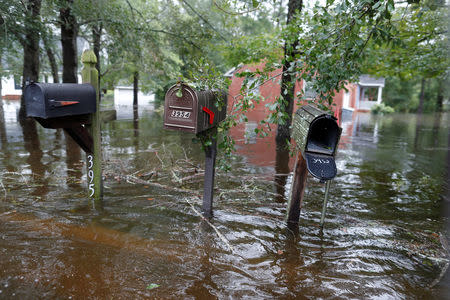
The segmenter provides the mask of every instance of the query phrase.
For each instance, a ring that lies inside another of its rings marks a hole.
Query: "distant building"
[[[354,111],[370,111],[371,107],[382,102],[382,90],[385,84],[385,78],[375,78],[368,75],[361,75],[357,83],[349,83],[346,87],[348,91],[342,90],[337,92],[333,99],[335,116],[339,117],[343,114],[350,114]],[[281,91],[279,80],[281,80],[281,76],[276,76],[281,74],[281,68],[272,72],[269,76],[277,79],[275,80],[270,80],[261,86],[255,88],[256,94],[260,95],[266,99],[265,103],[261,103],[255,109],[259,110],[263,110],[268,113],[269,111],[264,105],[274,101]],[[236,68],[229,70],[224,76],[229,77],[232,82],[229,88],[229,104],[234,102],[234,97],[238,95],[243,83],[244,78],[234,76],[237,72],[247,70],[254,71],[263,67],[262,63],[260,65],[242,65]],[[301,80],[296,83],[295,93],[299,92],[301,88],[304,93],[305,99],[314,99],[316,96],[316,92],[308,87],[308,82]]]
[[[133,104],[133,87],[131,86],[117,86],[115,87],[114,88],[114,104],[116,108],[122,106],[132,106]],[[155,98],[155,95],[150,93],[143,93],[142,91],[138,91],[138,105],[148,105],[154,102]]]
[[[21,77],[17,76],[9,76],[7,77],[2,77],[1,80],[1,99],[8,100],[20,100],[21,94],[22,96],[21,83]]]

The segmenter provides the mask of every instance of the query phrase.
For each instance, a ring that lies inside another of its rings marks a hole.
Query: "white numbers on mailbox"
[[[89,194],[90,192],[89,197],[91,197],[93,196],[95,192],[94,185],[93,180],[94,182],[94,171],[92,170],[93,164],[93,157],[92,155],[88,155],[87,157],[88,161],[88,179],[89,183],[88,184]]]
[[[179,118],[183,118],[186,119],[190,118],[191,112],[188,112],[176,110],[172,110],[171,115],[171,117]]]
[[[328,164],[330,163],[330,161],[326,159],[318,159],[314,158],[313,161],[313,163]]]

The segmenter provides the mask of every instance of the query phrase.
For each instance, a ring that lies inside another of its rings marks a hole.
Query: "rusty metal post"
[[[214,137],[217,133],[217,128],[214,128],[211,137],[211,145],[205,147],[205,167],[204,186],[203,203],[202,207],[203,213],[206,217],[211,217],[213,213],[213,193],[214,185],[215,169],[215,165],[217,150],[217,139]]]
[[[288,205],[287,214],[287,220],[288,224],[298,224],[299,220],[302,203],[304,192],[306,185],[307,174],[308,174],[306,162],[302,155],[300,151],[298,151],[294,168],[293,180],[292,184],[291,193]]]

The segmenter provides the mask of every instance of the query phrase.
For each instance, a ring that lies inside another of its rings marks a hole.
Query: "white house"
[[[13,76],[9,76],[7,77],[2,77],[1,80],[1,97],[2,99],[11,100],[19,100],[22,94],[21,85],[21,77]]]
[[[133,87],[131,86],[116,86],[114,89],[114,103],[115,107],[128,106],[132,106],[133,104]],[[138,91],[138,105],[141,106],[146,106],[150,105],[154,102],[155,98],[155,94],[145,93],[141,92],[143,91]]]

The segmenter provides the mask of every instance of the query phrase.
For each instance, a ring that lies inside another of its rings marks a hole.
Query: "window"
[[[365,96],[363,100],[366,101],[377,101],[378,93],[378,87],[366,87],[368,88],[364,88]]]
[[[257,78],[256,78],[252,77],[254,78],[249,78],[247,82],[246,87],[248,91],[249,94],[258,95],[260,95],[259,84],[257,81]]]
[[[21,90],[22,86],[21,77],[22,76],[14,75],[14,88],[17,90]]]
[[[318,93],[317,92],[313,87],[313,82],[309,82],[305,81],[303,82],[303,86],[304,98],[307,99],[314,99],[316,98]]]

